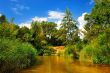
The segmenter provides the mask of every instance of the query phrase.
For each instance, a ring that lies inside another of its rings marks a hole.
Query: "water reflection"
[[[43,57],[39,57],[39,58],[42,62],[40,65],[34,66],[31,68],[23,71],[22,73],[110,73],[110,67],[109,66],[105,66],[99,65],[101,66],[94,65],[90,66],[92,65],[87,65],[81,64],[77,61],[73,61],[72,59],[68,58],[59,57],[55,56],[47,56]]]

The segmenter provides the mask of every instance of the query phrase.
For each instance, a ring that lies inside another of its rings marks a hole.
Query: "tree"
[[[61,37],[62,41],[63,39],[66,44],[71,42],[75,42],[77,36],[78,39],[78,35],[77,31],[78,31],[77,23],[74,19],[73,21],[72,15],[69,9],[67,8],[65,12],[64,18],[63,18],[60,30],[61,32],[62,30],[61,34],[62,32],[61,36],[62,35]]]
[[[97,37],[98,37],[98,35],[104,32],[106,28],[107,29],[110,28],[110,2],[107,2],[110,0],[95,0],[96,3],[93,9],[92,10],[91,14],[87,14],[85,17],[85,20],[87,20],[87,24],[85,25],[85,29],[87,33],[86,33],[85,37],[88,41],[89,42],[93,39]]]
[[[0,18],[0,24],[2,24],[2,23],[7,21],[6,17],[4,16],[6,15],[1,15]]]
[[[84,40],[86,39],[87,42],[85,46],[81,52],[80,57],[81,60],[82,58],[82,61],[90,61],[94,63],[105,64],[110,64],[110,37],[109,39],[110,33],[110,0],[95,0],[95,6],[93,8],[91,13],[86,15],[85,18],[86,21],[87,19],[87,24],[85,25],[85,29],[86,31]]]
[[[43,47],[46,43],[44,36],[42,27],[40,22],[32,22],[31,26],[32,26],[31,30],[32,38],[31,42],[34,47],[39,50],[43,48]]]
[[[30,28],[25,27],[21,27],[23,28],[18,29],[17,36],[16,34],[17,39],[19,39],[21,41],[26,42],[30,42],[31,40],[31,33],[29,29]]]
[[[17,31],[19,28],[19,26],[14,24],[10,24],[6,22],[3,22],[1,26],[0,24],[0,37],[10,38],[11,39],[16,38]]]
[[[97,3],[108,2],[106,3],[110,2],[110,0],[94,0],[96,4]]]
[[[45,38],[48,43],[49,44],[53,45],[54,44],[59,42],[56,42],[55,35],[55,34],[57,31],[56,26],[58,25],[53,22],[42,22],[41,25],[43,29],[43,32],[45,36]],[[56,32],[55,33],[55,31],[56,31]]]

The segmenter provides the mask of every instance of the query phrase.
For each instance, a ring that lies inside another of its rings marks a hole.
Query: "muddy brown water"
[[[30,68],[24,70],[20,73],[110,73],[110,66],[104,65],[91,65],[87,64],[89,65],[81,64],[80,62],[72,60],[71,58],[67,58],[55,56],[45,56],[43,57],[39,57],[39,60],[42,62],[38,65],[36,65]]]

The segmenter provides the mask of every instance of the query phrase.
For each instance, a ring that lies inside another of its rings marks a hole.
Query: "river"
[[[41,56],[43,57],[39,57],[39,59],[41,63],[40,64],[24,70],[23,69],[22,73],[110,73],[110,66],[102,65],[91,65],[87,64],[89,65],[81,64],[80,62],[72,60],[71,58],[67,58],[55,56],[43,56],[45,57]]]

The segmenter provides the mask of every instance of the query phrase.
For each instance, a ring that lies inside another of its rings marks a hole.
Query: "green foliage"
[[[41,25],[42,26],[45,37],[47,37],[47,35],[53,36],[51,35],[53,35],[53,31],[56,30],[56,26],[58,25],[53,22],[42,22]]]
[[[16,38],[20,40],[20,41],[27,42],[31,41],[31,36],[32,38],[31,31],[28,29],[30,28],[24,27],[20,28],[19,28],[17,32]]]
[[[84,49],[81,51],[80,56],[81,61],[87,61],[95,63],[104,64],[110,64],[110,41],[109,43],[110,39],[110,38],[109,38],[107,33],[104,33],[100,35],[99,34],[98,38],[97,38],[90,42],[92,43],[88,44],[85,48],[84,46]]]
[[[85,14],[85,19],[87,22],[87,23],[84,28],[85,28],[86,31],[84,31],[84,38],[85,39],[81,40],[78,35],[79,34],[78,23],[72,18],[72,14],[68,8],[66,9],[64,17],[61,24],[61,28],[57,29],[57,24],[56,24],[53,22],[32,22],[31,27],[29,30],[27,27],[18,28],[20,27],[16,25],[13,23],[14,18],[9,22],[3,14],[0,18],[0,38],[6,38],[4,39],[0,39],[0,72],[5,73],[12,71],[16,71],[20,69],[25,68],[31,65],[34,63],[35,55],[36,52],[34,48],[36,48],[37,52],[37,55],[44,56],[51,55],[55,53],[55,50],[54,50],[48,46],[66,46],[65,51],[60,51],[57,55],[68,56],[76,59],[80,58],[81,61],[96,63],[101,64],[110,64],[110,0],[95,0],[95,5],[93,8],[91,13],[86,15]]]
[[[85,35],[85,39],[89,40],[87,41],[89,42],[95,38],[96,38],[100,35],[99,34],[103,33],[106,29],[110,28],[110,2],[107,2],[107,0],[95,0],[100,3],[96,3],[93,9],[92,10],[91,14],[87,14],[85,17],[85,20],[87,20],[87,24],[85,26],[86,34]]]
[[[74,55],[74,46],[70,45],[69,45],[67,46],[66,46],[65,50],[64,55],[67,56],[73,57]]]
[[[43,55],[45,56],[49,56],[53,54],[54,54],[55,51],[51,48],[52,47],[47,46],[43,49]]]
[[[58,37],[55,37],[58,35],[56,34],[58,31],[56,27],[58,25],[53,22],[42,22],[41,25],[43,29],[43,34],[44,32],[45,39],[47,42],[47,44],[52,45],[57,45],[58,39]]]
[[[22,69],[27,67],[33,64],[35,60],[36,51],[30,44],[26,43],[22,43],[16,40],[11,40],[7,39],[3,38],[5,39],[0,39],[0,73],[13,73],[14,71],[14,73],[18,71],[20,70],[18,69]]]
[[[80,44],[78,43],[75,45],[67,45],[65,49],[64,55],[67,56],[73,57],[74,59],[78,59],[79,57],[80,50],[82,49],[82,45],[78,45]]]
[[[82,61],[86,61],[94,63],[105,64],[110,64],[110,40],[109,35],[110,37],[110,2],[109,2],[110,0],[95,0],[96,3],[95,4],[94,8],[92,10],[91,14],[87,14],[85,17],[85,20],[87,20],[87,24],[85,25],[85,29],[86,31],[84,35],[85,35],[84,40],[85,41],[86,41],[85,47],[83,47],[83,49],[80,54],[80,60]]]
[[[59,42],[58,43],[62,45],[66,45],[66,41],[65,43],[66,39],[66,34],[64,33],[66,33],[65,29],[59,29],[59,31],[58,29],[56,33],[55,31],[55,36]]]
[[[55,53],[55,49],[54,51],[53,48],[47,45],[48,46],[41,46],[43,47],[37,50],[37,55],[40,56],[49,56]]]
[[[13,39],[11,38],[16,38],[17,32],[17,31],[19,28],[17,25],[11,24],[5,22],[1,24],[0,27],[0,37],[10,38]]]
[[[93,55],[95,51],[94,52],[95,47],[94,49],[91,45],[85,45],[87,46],[83,48],[85,49],[81,50],[80,55],[80,61],[85,62],[89,62],[93,63]]]
[[[54,31],[56,25],[54,23],[51,23],[51,22],[42,22],[41,24],[40,22],[34,22],[32,24],[31,32],[32,32],[32,39],[31,42],[33,46],[36,48],[38,52],[37,52],[37,55],[41,55],[42,56],[42,55],[51,55],[53,53],[53,50],[49,48],[49,46],[47,45],[47,42],[49,42],[49,40],[51,40],[51,38],[49,38],[49,37],[52,37],[53,35],[52,31]],[[46,36],[49,35],[49,37]],[[45,28],[44,28],[45,27]],[[47,38],[48,38],[48,39]],[[51,43],[52,43],[52,42]],[[49,44],[49,43],[48,44]]]
[[[32,22],[32,26],[31,30],[32,38],[31,42],[34,47],[38,49],[38,50],[43,48],[44,45],[45,47],[46,43],[43,31],[42,27],[40,22]]]
[[[94,0],[96,4],[97,3],[100,3],[105,2],[103,3],[107,2],[105,3],[110,3],[110,0]]]
[[[3,22],[7,22],[7,20],[5,16],[6,15],[1,15],[0,18],[0,24],[5,23]]]
[[[71,41],[71,43],[76,42],[76,40],[75,42],[76,38],[80,38],[78,36],[78,30],[77,23],[74,19],[73,21],[72,15],[69,9],[67,8],[65,12],[65,14],[61,24],[61,28],[59,29],[63,32],[60,33],[63,33],[59,35],[61,35],[61,38],[65,44],[70,44]]]

